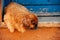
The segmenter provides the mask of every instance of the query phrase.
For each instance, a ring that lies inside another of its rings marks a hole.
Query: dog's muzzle
[[[35,25],[31,25],[30,29],[37,29],[38,27],[36,23]]]

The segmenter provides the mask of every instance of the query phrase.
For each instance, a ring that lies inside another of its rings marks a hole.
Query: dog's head
[[[33,29],[37,29],[38,21],[38,19],[36,15],[32,14],[28,14],[27,16],[26,14],[26,18],[23,22],[26,27],[26,28]]]

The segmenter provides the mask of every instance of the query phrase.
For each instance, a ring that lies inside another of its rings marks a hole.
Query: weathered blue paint
[[[47,12],[60,12],[60,0],[3,0],[3,7],[7,6],[10,2],[15,2],[23,5],[28,9],[31,11],[36,12],[40,13],[39,12],[41,11],[46,12],[47,9]],[[44,9],[45,9],[45,10],[44,11]]]

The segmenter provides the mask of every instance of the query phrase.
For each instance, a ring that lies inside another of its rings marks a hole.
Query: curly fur
[[[5,22],[7,26],[10,31],[10,32],[14,32],[14,29],[16,29],[20,32],[25,32],[27,30],[25,29],[32,28],[32,29],[36,26],[37,28],[36,24],[37,26],[38,20],[37,16],[30,12],[23,6],[19,4],[15,3],[11,2],[13,3],[10,3],[6,8],[5,6],[5,10],[4,21]]]

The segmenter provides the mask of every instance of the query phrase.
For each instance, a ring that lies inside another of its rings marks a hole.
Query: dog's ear
[[[30,21],[35,21],[37,24],[38,21],[38,17],[34,14],[32,12],[29,16],[32,20]]]

